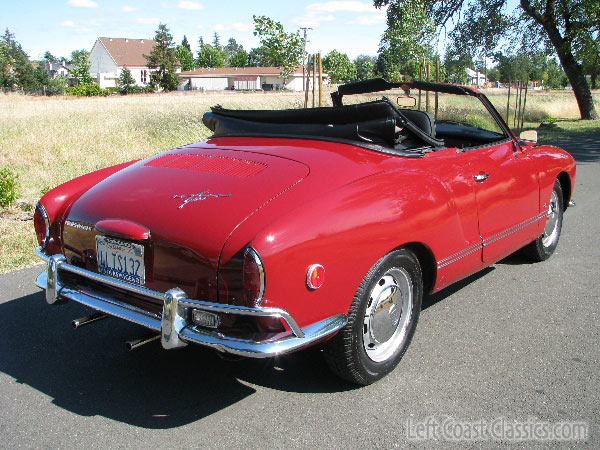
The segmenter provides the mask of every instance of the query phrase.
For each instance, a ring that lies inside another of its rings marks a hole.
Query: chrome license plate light
[[[211,328],[218,328],[220,324],[220,319],[217,314],[202,310],[194,309],[192,312],[192,321],[197,325],[202,327]]]

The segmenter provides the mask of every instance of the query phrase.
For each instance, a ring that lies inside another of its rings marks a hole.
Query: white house
[[[284,88],[295,91],[303,91],[303,76],[301,67],[291,74],[287,80],[284,87],[283,81],[279,76],[281,69],[280,67],[223,67],[221,68],[199,68],[189,71],[184,71],[179,74],[181,82],[178,90],[279,90]],[[322,74],[325,82],[327,74]]]
[[[156,40],[119,38],[99,37],[96,41],[89,55],[90,67],[89,73],[96,79],[102,88],[111,87],[116,87],[117,81],[120,75],[122,68],[126,65],[130,71],[137,85],[144,86],[150,82],[150,70],[147,66],[147,62],[144,55],[149,55],[156,43]]]
[[[467,72],[468,80],[467,84],[472,85],[483,86],[487,84],[487,78],[485,74],[481,72],[479,72],[469,68],[465,68],[466,74]]]
[[[73,66],[64,62],[64,61],[54,63],[46,60],[45,66],[46,70],[49,74],[51,78],[56,78],[57,76],[68,77]]]

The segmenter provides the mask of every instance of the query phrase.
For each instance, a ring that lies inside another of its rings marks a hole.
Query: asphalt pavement
[[[46,306],[42,292],[33,285],[41,266],[0,275],[0,448],[392,448],[448,446],[465,447],[600,447],[600,269],[600,132],[563,141],[579,162],[575,196],[577,206],[566,211],[559,248],[548,261],[531,265],[515,255],[439,293],[426,298],[415,338],[395,372],[369,387],[355,388],[331,375],[317,350],[310,350],[273,360],[224,361],[213,352],[196,347],[164,352],[157,341],[128,353],[123,342],[145,334],[142,328],[113,318],[73,331],[69,321],[86,313],[86,309],[74,303],[56,307]],[[450,442],[443,435],[430,433],[430,440],[419,440],[428,423],[450,423],[464,431],[474,423],[582,423],[588,426],[587,440],[514,442],[509,439]]]

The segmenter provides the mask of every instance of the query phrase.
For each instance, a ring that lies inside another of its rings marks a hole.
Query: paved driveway
[[[448,416],[458,421],[529,420],[550,422],[585,421],[590,425],[588,442],[570,442],[572,446],[599,447],[600,396],[600,268],[600,132],[564,142],[578,159],[578,175],[575,199],[579,205],[567,212],[558,251],[548,262],[529,265],[514,256],[426,300],[415,338],[399,367],[391,375],[372,386],[357,389],[338,380],[329,373],[317,351],[313,350],[270,361],[228,362],[199,347],[167,352],[156,342],[127,353],[123,343],[144,333],[139,327],[112,318],[74,332],[69,322],[86,311],[76,304],[50,308],[32,282],[41,266],[0,276],[0,448],[42,447],[55,448],[165,448],[169,447],[278,448],[391,448],[412,445],[431,447],[440,441],[407,442],[407,428],[432,416]],[[500,442],[477,441],[457,446],[497,446]],[[556,448],[557,442],[541,442],[544,447]]]

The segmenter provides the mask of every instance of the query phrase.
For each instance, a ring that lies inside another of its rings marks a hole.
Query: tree
[[[430,61],[433,55],[431,42],[435,28],[433,22],[428,16],[422,0],[402,0],[391,3],[387,11],[387,28],[383,35],[380,43],[378,63],[377,64],[378,72],[388,79],[396,78],[397,82],[402,78],[401,74],[416,78],[418,71],[417,61],[422,61],[425,56]]]
[[[94,82],[94,80],[89,72],[90,66],[89,57],[89,53],[84,49],[79,50],[74,50],[71,54],[71,64],[74,66],[71,70],[71,74],[77,79],[79,83],[86,84],[90,84]]]
[[[549,42],[556,53],[570,82],[577,101],[582,119],[599,119],[590,90],[585,78],[581,60],[577,56],[577,50],[583,41],[598,34],[600,26],[600,3],[596,0],[519,0],[519,8],[507,12],[509,0],[482,1],[478,0],[452,0],[448,1],[424,0],[374,0],[375,7],[387,6],[388,29],[395,27],[401,29],[401,36],[406,39],[410,38],[410,28],[403,23],[397,24],[398,18],[402,18],[410,24],[418,26],[412,31],[419,31],[419,22],[409,15],[415,12],[415,4],[426,12],[426,16],[441,30],[451,21],[454,25],[452,39],[464,45],[470,45],[484,56],[499,46],[502,37],[514,43],[514,36],[523,36],[528,43]],[[426,24],[421,24],[421,30],[425,30]]]
[[[196,67],[211,67],[213,68],[218,67],[223,67],[225,64],[225,57],[224,53],[220,49],[216,49],[214,46],[204,43],[202,36],[199,40],[198,52],[198,56],[196,60]]]
[[[43,58],[49,63],[51,63],[55,64],[59,62],[59,59],[54,56],[50,51],[46,51],[44,54]]]
[[[243,67],[248,66],[248,55],[246,51],[242,48],[239,48],[235,53],[231,55],[229,62],[229,65],[233,67]]]
[[[265,16],[253,16],[255,30],[254,35],[259,37],[260,43],[260,47],[256,53],[260,59],[261,65],[268,66],[278,66],[281,68],[279,77],[282,78],[284,86],[292,71],[295,71],[300,64],[304,49],[304,40],[300,35],[299,31],[291,33],[285,32],[282,24]]]
[[[194,70],[195,66],[195,63],[193,55],[191,51],[185,45],[181,44],[182,45],[177,46],[175,51],[176,57],[178,61],[182,71]]]
[[[0,40],[0,87],[12,89],[15,83],[14,74],[14,61],[10,53],[10,49],[6,42]]]
[[[191,47],[186,36],[185,34],[181,43],[182,46],[186,48],[191,54]]]
[[[375,77],[375,66],[377,59],[376,57],[365,55],[358,55],[353,62],[356,68],[357,76],[357,80],[363,80]]]
[[[330,82],[335,84],[352,81],[357,79],[357,73],[356,66],[352,64],[348,57],[345,53],[341,53],[336,50],[333,50],[323,58],[323,70],[328,73]]]
[[[162,88],[165,91],[176,90],[179,84],[179,78],[176,72],[176,68],[178,64],[173,41],[173,38],[166,25],[161,23],[155,33],[154,39],[156,43],[149,55],[144,55],[148,63],[148,67],[153,70],[150,75],[152,85]]]
[[[214,32],[213,36],[213,40],[212,44],[215,49],[220,50],[221,50],[220,38],[217,32]]]
[[[117,86],[122,94],[127,94],[132,93],[136,84],[135,80],[132,75],[130,71],[125,64],[121,71],[117,84]]]

